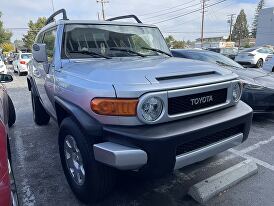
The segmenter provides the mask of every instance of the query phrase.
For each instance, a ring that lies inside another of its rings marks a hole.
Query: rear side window
[[[263,48],[261,49],[259,49],[258,52],[261,53],[267,53],[267,50]]]
[[[52,30],[45,32],[44,36],[43,43],[46,44],[47,51],[48,57],[49,62],[52,62],[54,52],[54,48],[56,35],[56,29]]]

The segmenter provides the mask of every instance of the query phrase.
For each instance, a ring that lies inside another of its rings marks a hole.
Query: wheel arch
[[[98,137],[102,136],[102,125],[95,119],[82,109],[76,105],[72,103],[62,99],[58,97],[55,97],[55,105],[57,120],[59,127],[61,124],[62,120],[66,118],[66,117],[70,117],[80,126],[84,133],[85,133],[90,136],[90,135]]]

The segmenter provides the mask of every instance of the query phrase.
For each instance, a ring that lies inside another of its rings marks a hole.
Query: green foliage
[[[9,52],[14,51],[14,45],[11,43],[6,42],[6,43],[1,44],[1,46],[0,46],[3,50],[3,52]]]
[[[25,45],[28,49],[32,49],[31,48],[35,40],[35,38],[37,34],[40,30],[41,28],[45,26],[46,18],[47,17],[39,17],[36,22],[30,21],[29,21],[28,25],[29,29],[26,35],[23,35],[23,39],[22,39]]]
[[[8,30],[5,30],[3,26],[3,22],[0,20],[0,44],[7,43],[5,42],[10,42],[10,39],[12,35],[12,33],[7,31]],[[0,19],[1,19],[2,14],[0,11]]]
[[[242,9],[237,17],[236,21],[233,28],[232,35],[232,40],[235,41],[239,41],[239,43],[241,39],[249,37],[249,32],[248,28],[247,19],[246,15],[243,9]]]
[[[258,19],[260,11],[264,8],[265,4],[265,0],[260,0],[255,11],[254,19],[253,20],[251,33],[251,37],[256,38],[257,28],[258,23]]]
[[[184,48],[186,47],[186,42],[184,41],[177,40],[171,35],[169,35],[169,36],[165,38],[166,42],[167,42],[168,46],[175,49]]]

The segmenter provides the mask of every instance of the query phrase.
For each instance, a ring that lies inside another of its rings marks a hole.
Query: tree
[[[186,44],[186,42],[184,41],[176,40],[173,36],[169,35],[169,36],[165,38],[166,41],[169,47],[171,47],[175,49],[180,48],[185,48]]]
[[[165,37],[166,42],[170,48],[171,46],[172,48],[172,44],[175,40],[173,36],[171,35],[167,36],[169,37]]]
[[[255,11],[254,19],[253,20],[251,33],[251,37],[256,38],[257,28],[258,23],[258,19],[260,11],[264,8],[265,4],[265,0],[260,0]]]
[[[232,35],[232,40],[235,41],[239,41],[239,47],[241,43],[241,39],[249,37],[249,32],[248,28],[247,19],[246,15],[243,9],[242,9],[237,17],[236,21],[233,28]]]
[[[5,52],[9,52],[14,51],[14,45],[11,43],[7,42],[0,45],[2,46],[0,46],[3,50],[1,51]]]
[[[47,17],[39,17],[36,22],[33,22],[31,19],[28,24],[29,29],[26,35],[25,36],[24,34],[22,39],[25,45],[28,49],[32,49],[31,48],[34,42],[35,38],[37,34],[40,30],[41,28],[45,26],[46,18]]]
[[[186,42],[185,41],[175,40],[173,43],[172,48],[176,49],[185,48],[186,44]]]
[[[19,39],[21,40],[17,40],[17,38],[14,42],[15,48],[21,50],[25,48],[25,46],[23,40]]]
[[[10,42],[10,39],[12,35],[12,33],[7,31],[8,30],[5,30],[3,26],[3,22],[0,20],[0,44],[2,44],[6,42]],[[0,11],[0,19],[1,19],[2,14]]]

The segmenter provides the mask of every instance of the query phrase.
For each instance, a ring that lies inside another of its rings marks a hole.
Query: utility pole
[[[51,0],[51,4],[53,12],[55,12],[54,4],[53,0]]]
[[[231,18],[228,20],[228,22],[230,25],[230,30],[229,35],[230,39],[229,37],[231,43],[232,39],[232,29],[233,25],[234,17],[236,14],[231,14],[227,16]]]
[[[103,20],[105,20],[105,12],[104,5],[105,3],[109,3],[109,1],[107,0],[95,0],[98,2],[96,3],[101,3],[102,15]]]
[[[204,36],[204,21],[205,17],[204,19],[205,15],[205,8],[206,0],[201,0],[202,2],[202,18],[201,33],[201,48],[203,48]]]

